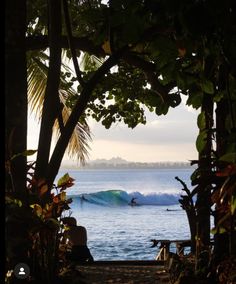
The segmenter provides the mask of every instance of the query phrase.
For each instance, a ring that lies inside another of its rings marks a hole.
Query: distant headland
[[[67,160],[62,163],[62,168],[73,168],[94,169],[147,169],[152,169],[157,168],[161,169],[182,168],[192,168],[191,164],[190,166],[190,161],[186,162],[182,161],[177,161],[145,162],[136,162],[128,161],[122,158],[118,157],[114,157],[110,159],[98,159],[89,161],[82,167],[78,162]]]

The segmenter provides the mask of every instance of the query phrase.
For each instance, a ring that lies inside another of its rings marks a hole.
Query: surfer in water
[[[81,197],[81,201],[87,201],[87,200],[84,196],[83,194]]]
[[[138,205],[137,204],[137,202],[135,200],[138,198],[133,197],[130,202],[129,204],[132,206]]]

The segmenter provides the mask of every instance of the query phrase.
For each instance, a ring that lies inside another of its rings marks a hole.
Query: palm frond
[[[28,61],[27,69],[28,75],[28,101],[29,107],[32,113],[35,113],[35,115],[39,120],[41,116],[42,115],[42,111],[44,96],[45,91],[47,82],[47,71],[44,67],[43,69],[43,64],[41,64],[41,61],[34,57],[31,57]]]
[[[94,55],[91,55],[85,52],[84,54],[83,52],[82,58],[80,63],[81,69],[85,72],[90,71],[94,71],[96,70],[103,64],[104,60],[99,58]]]
[[[28,74],[28,101],[29,107],[32,113],[35,113],[36,118],[40,121],[41,120],[44,97],[47,81],[48,66],[47,65],[48,59],[48,55],[43,52],[39,52],[35,56],[31,56],[28,62],[27,68]],[[86,159],[88,156],[90,147],[87,142],[91,140],[91,135],[89,127],[85,119],[83,122],[79,122],[74,130],[66,151],[70,157],[75,157],[80,161],[82,165],[85,164]],[[62,114],[62,119],[65,125],[71,112],[70,108],[66,106],[66,101],[69,96],[75,96],[77,95],[74,89],[70,86],[68,86],[68,82],[63,75],[61,77],[60,88],[59,93],[59,97],[63,105]],[[73,74],[73,72],[67,64],[63,63],[62,66],[62,71]],[[56,121],[54,125],[54,136],[56,133],[57,137],[60,133],[58,121]]]
[[[67,148],[67,152],[70,157],[76,157],[81,163],[84,166],[85,162],[89,155],[89,151],[90,147],[89,148],[88,142],[92,140],[91,138],[91,134],[90,129],[85,119],[83,122],[78,122],[69,143]],[[64,126],[70,116],[71,110],[71,109],[66,106],[66,101],[68,97],[68,93],[64,90],[60,90],[59,92],[60,98],[60,100],[63,105],[62,115],[63,121]],[[60,130],[58,120],[55,123],[56,128],[55,126],[57,136],[61,135],[60,134]]]

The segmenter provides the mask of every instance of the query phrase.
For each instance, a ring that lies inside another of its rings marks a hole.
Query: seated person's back
[[[64,237],[68,239],[68,243],[71,248],[71,252],[67,255],[68,260],[79,262],[84,262],[93,261],[93,258],[87,246],[87,232],[85,227],[81,226],[77,226],[76,221],[76,219],[72,217],[67,217],[62,220],[64,224],[68,225],[68,229],[69,230],[65,231],[65,235]]]
[[[87,245],[87,232],[85,228],[86,227],[80,226],[71,226],[68,232],[67,233],[69,241],[72,247],[73,246],[79,245],[83,246]]]

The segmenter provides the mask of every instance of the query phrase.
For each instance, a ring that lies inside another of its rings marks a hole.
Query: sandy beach
[[[169,276],[163,266],[159,265],[148,265],[146,262],[145,265],[137,264],[139,265],[131,264],[110,264],[108,263],[103,265],[93,263],[95,264],[84,266],[76,266],[76,268],[81,274],[81,284],[106,284],[110,283],[119,284],[160,284],[169,283]]]

